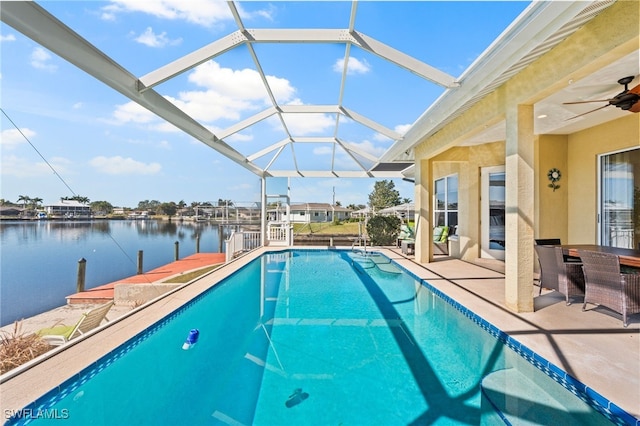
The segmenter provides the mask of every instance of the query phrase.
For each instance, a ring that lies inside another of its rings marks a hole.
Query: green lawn
[[[322,222],[320,223],[308,223],[304,224],[298,223],[294,223],[293,226],[294,234],[321,234],[344,235],[358,235],[359,231],[358,222],[347,222],[335,224],[332,222]],[[361,224],[362,232],[365,232],[364,223]]]

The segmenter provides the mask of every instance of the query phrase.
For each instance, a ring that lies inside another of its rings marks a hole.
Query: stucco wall
[[[465,147],[452,148],[433,158],[432,162],[433,180],[458,172],[458,217],[459,223],[458,230],[461,258],[468,260],[476,259],[480,253],[480,243],[481,231],[480,226],[481,208],[480,204],[481,192],[481,168],[486,167],[504,165],[505,147],[504,141]],[[431,188],[434,182],[430,182]]]
[[[567,179],[568,211],[568,242],[574,244],[588,244],[597,242],[597,202],[598,184],[597,180],[598,160],[598,155],[635,147],[640,147],[640,114],[629,113],[627,116],[568,136],[568,174]]]
[[[559,238],[564,242],[568,242],[568,205],[569,183],[572,177],[568,169],[568,137],[564,135],[540,135],[536,144],[535,191],[535,213],[536,219],[534,229],[535,238]],[[547,186],[551,183],[547,176],[548,172],[554,168],[561,172],[561,179],[555,184],[561,186],[555,190]]]

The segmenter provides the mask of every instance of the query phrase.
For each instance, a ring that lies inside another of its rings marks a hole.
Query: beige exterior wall
[[[421,262],[430,262],[433,180],[455,172],[459,174],[459,233],[461,237],[461,255],[466,261],[479,257],[480,227],[480,168],[489,166],[507,165],[507,185],[515,185],[507,189],[507,208],[508,212],[507,247],[513,247],[513,253],[507,252],[505,297],[510,308],[520,312],[532,310],[533,281],[531,271],[535,268],[532,236],[538,238],[558,237],[568,243],[597,243],[597,155],[640,146],[640,114],[629,113],[620,119],[569,135],[534,135],[534,104],[563,87],[572,79],[577,80],[638,49],[639,39],[640,2],[622,2],[614,4],[570,37],[456,118],[417,145],[414,151],[416,159],[416,205],[421,216],[416,245],[416,259]],[[462,146],[470,137],[506,118],[506,141],[473,146]],[[563,173],[556,192],[548,187],[547,171],[556,167]]]
[[[568,137],[564,135],[541,135],[538,139],[535,149],[535,215],[537,219],[534,227],[535,233],[535,238],[559,238],[564,242],[569,243],[568,236],[568,195],[570,191],[569,183],[573,174],[568,171]],[[547,176],[548,171],[554,168],[561,172],[561,178],[556,184],[560,186],[555,191],[547,185],[551,184]]]
[[[432,168],[432,179],[430,183],[431,193],[433,189],[433,181],[446,176],[456,173],[458,174],[458,230],[461,259],[472,260],[479,257],[480,243],[480,220],[481,208],[480,204],[481,182],[481,171],[482,167],[505,166],[505,142],[496,142],[466,147],[455,147],[436,156],[431,160]],[[430,199],[430,208],[433,209],[433,199]]]
[[[564,242],[572,244],[597,244],[598,225],[597,221],[598,207],[597,203],[598,185],[598,155],[640,147],[640,116],[636,114],[629,114],[619,119],[570,135],[540,135],[536,150],[536,238],[560,238]],[[551,167],[561,170],[560,188],[555,191],[548,187],[550,182],[546,176]]]
[[[627,149],[640,147],[640,114],[630,114],[627,116],[568,136],[568,205],[567,210],[569,219],[567,225],[569,243],[579,244],[583,243],[588,244],[597,242],[597,198],[598,184],[597,180],[598,166],[598,155]]]

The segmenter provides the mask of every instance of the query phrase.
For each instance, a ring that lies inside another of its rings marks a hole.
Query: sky
[[[5,24],[0,23],[0,126],[0,198],[16,203],[20,196],[43,199],[45,205],[76,195],[122,207],[135,207],[142,200],[197,202],[231,200],[239,204],[260,201],[261,178],[206,145],[185,134]],[[139,78],[238,29],[225,1],[119,0],[115,1],[42,1],[40,5]],[[527,6],[529,2],[361,1],[358,5],[355,29],[457,78]],[[154,89],[206,125],[214,134],[269,107],[269,101],[248,48],[241,45],[158,86]],[[343,101],[345,106],[401,134],[443,93],[444,89],[359,48],[351,48]],[[345,52],[344,44],[260,44],[254,48],[278,103],[337,105]],[[255,1],[237,3],[245,28],[348,28],[352,4],[346,1],[265,2]],[[289,180],[292,202],[339,202],[343,205],[366,203],[377,179],[295,178]],[[243,154],[252,155],[284,138],[273,117],[232,135],[224,141]],[[361,150],[379,157],[393,142],[367,127],[347,121],[339,127],[338,137]],[[324,113],[302,118],[300,114],[287,114],[287,127],[300,137],[333,134],[336,118]],[[299,168],[306,170],[325,167],[331,163],[330,145],[302,144],[296,152]],[[414,184],[399,179],[393,181],[402,198],[414,199]],[[267,179],[267,193],[283,193],[287,178]],[[284,154],[272,162],[274,167],[291,168],[293,158]],[[335,169],[353,167],[349,156],[335,156]],[[272,160],[266,156],[255,161],[263,168]]]

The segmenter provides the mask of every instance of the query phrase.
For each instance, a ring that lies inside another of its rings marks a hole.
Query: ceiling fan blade
[[[628,110],[631,112],[635,113],[639,113],[640,111],[640,100],[639,100]],[[640,95],[640,84],[629,90],[630,93],[634,93]]]
[[[603,100],[598,100],[580,101],[570,102],[566,102],[562,103],[565,105],[578,104],[590,103],[601,102],[610,102],[616,99],[605,99]]]
[[[588,114],[599,110],[605,108],[609,106],[609,104],[603,106],[587,112],[583,113],[567,119],[564,121],[568,121]]]

